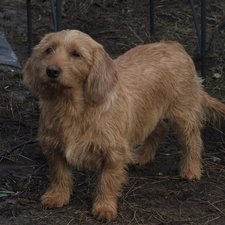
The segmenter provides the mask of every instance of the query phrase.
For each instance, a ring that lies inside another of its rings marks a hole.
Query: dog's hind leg
[[[180,162],[180,173],[181,177],[189,179],[195,179],[199,180],[201,176],[201,171],[202,165],[201,158],[201,154],[203,147],[200,130],[201,128],[202,119],[201,110],[195,110],[194,106],[187,109],[183,109],[176,113],[176,116],[172,122],[172,126],[176,132],[182,144],[183,150]]]
[[[167,135],[168,131],[168,127],[166,123],[162,120],[160,121],[159,121],[156,127],[142,143],[136,148],[132,150],[132,163],[136,164],[145,164],[149,162],[149,161],[153,161],[156,152],[163,138]]]
[[[46,206],[47,207],[61,207],[69,202],[70,196],[72,194],[73,180],[73,176],[72,171],[70,167],[67,163],[65,159],[59,152],[55,151],[50,151],[52,152],[47,155],[46,155],[48,162],[51,174],[51,184],[47,191],[46,192],[41,198],[42,204]]]

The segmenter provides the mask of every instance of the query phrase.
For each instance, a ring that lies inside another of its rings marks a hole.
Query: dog
[[[171,127],[177,134],[182,144],[183,151],[180,162],[180,174],[183,178],[200,180],[202,165],[201,154],[203,147],[200,131],[207,115],[213,119],[225,116],[225,105],[205,92],[202,87],[202,80],[197,77],[195,67],[191,58],[179,43],[166,40],[156,43],[137,46],[115,59],[111,58],[100,44],[93,40],[89,35],[77,30],[64,30],[60,32],[47,34],[33,50],[32,54],[24,66],[24,83],[40,98],[40,109],[39,138],[44,154],[47,158],[51,174],[51,185],[41,199],[42,203],[48,207],[61,207],[69,202],[73,186],[73,179],[72,168],[94,170],[98,175],[98,181],[92,213],[97,219],[111,221],[117,214],[117,200],[120,195],[122,185],[127,179],[127,164],[144,164],[153,160],[157,149],[161,141],[168,134],[168,123],[164,121],[169,119]]]

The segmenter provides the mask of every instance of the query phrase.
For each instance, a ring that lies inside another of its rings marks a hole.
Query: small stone
[[[217,73],[214,73],[212,76],[212,78],[217,79],[221,78],[221,74]]]

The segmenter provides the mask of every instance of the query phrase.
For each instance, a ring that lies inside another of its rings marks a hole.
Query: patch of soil
[[[86,171],[74,171],[76,182],[73,196],[68,206],[55,209],[45,209],[41,207],[39,199],[46,189],[49,183],[49,173],[46,161],[41,152],[40,146],[37,140],[37,132],[39,112],[37,99],[22,85],[22,70],[0,65],[0,187],[12,192],[0,198],[0,224],[8,225],[13,224],[36,224],[40,225],[71,224],[101,224],[89,214],[92,202],[92,194],[96,184],[95,175]],[[129,180],[123,189],[123,195],[119,198],[118,207],[118,217],[109,224],[217,224],[224,224],[225,218],[225,171],[224,122],[219,129],[208,123],[202,133],[205,146],[203,156],[204,172],[201,180],[192,182],[181,179],[178,175],[178,164],[180,156],[180,148],[173,134],[169,135],[162,144],[156,156],[155,161],[144,166],[129,166]],[[89,34],[97,41],[104,45],[105,49],[113,58],[118,56],[136,45],[152,42],[163,37],[181,42],[193,58],[198,71],[200,71],[200,60],[198,43],[193,22],[189,1],[167,0],[155,1],[155,23],[156,37],[151,37],[149,33],[149,2],[142,0],[116,0],[112,1],[100,0],[66,0],[65,7],[66,17],[62,19],[62,29],[78,29]],[[10,43],[22,65],[29,56],[27,39],[26,6],[23,0],[6,0],[1,4],[0,13],[0,28]],[[207,53],[207,76],[205,82],[205,89],[220,100],[225,101],[224,72],[225,51],[224,30],[215,36],[213,53]],[[53,31],[50,2],[38,0],[32,2],[33,38],[36,45],[46,33]],[[207,13],[207,45],[214,28],[224,19],[225,11],[225,4],[223,0],[209,0],[206,5]],[[199,22],[201,7],[199,1],[194,1]],[[212,78],[215,73],[222,75],[217,79]]]

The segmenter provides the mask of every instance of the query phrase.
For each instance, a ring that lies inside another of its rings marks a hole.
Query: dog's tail
[[[212,119],[213,122],[219,122],[220,124],[220,120],[221,118],[225,119],[225,104],[222,103],[222,102],[215,98],[211,97],[208,93],[204,92],[203,98],[203,109],[208,116]]]

